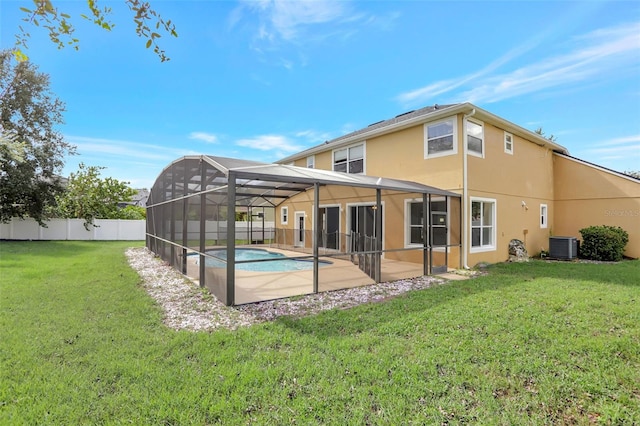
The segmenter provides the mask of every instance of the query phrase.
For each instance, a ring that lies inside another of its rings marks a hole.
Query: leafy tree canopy
[[[132,209],[122,212],[119,204],[131,200],[136,191],[129,187],[129,183],[108,177],[103,179],[99,176],[104,167],[87,166],[80,162],[78,171],[70,175],[65,191],[58,198],[58,216],[64,218],[75,218],[84,219],[86,228],[97,219],[109,219],[132,218],[133,213]]]
[[[128,205],[118,211],[118,219],[131,220],[146,220],[146,208],[139,206]]]
[[[80,41],[75,35],[75,28],[70,15],[58,9],[52,0],[32,0],[33,7],[20,7],[21,11],[25,13],[24,24],[19,26],[19,31],[16,35],[16,46],[14,53],[17,60],[21,61],[27,59],[26,54],[22,51],[28,49],[28,41],[30,37],[29,28],[41,27],[48,31],[50,40],[59,48],[70,46],[78,50]],[[145,45],[147,49],[153,46],[154,52],[162,62],[170,59],[160,47],[158,43],[162,32],[174,37],[178,36],[174,24],[169,20],[165,21],[157,11],[151,7],[150,2],[137,0],[124,0],[132,14],[136,29],[136,34],[141,38],[146,40]],[[104,30],[110,31],[116,26],[108,19],[112,11],[110,7],[100,7],[97,0],[86,0],[88,13],[80,15],[83,19],[89,20]]]
[[[55,130],[55,126],[63,123],[64,104],[49,91],[49,77],[45,74],[38,72],[37,67],[28,61],[15,62],[10,51],[0,51],[0,221],[6,222],[12,218],[30,216],[42,224],[47,217],[47,210],[55,204],[55,197],[62,189],[58,176],[64,164],[65,155],[74,153],[75,147],[67,143],[59,132]]]

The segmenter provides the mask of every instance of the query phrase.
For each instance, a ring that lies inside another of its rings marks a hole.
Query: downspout
[[[463,224],[462,247],[462,261],[464,269],[470,269],[467,263],[468,259],[468,253],[469,219],[468,184],[468,157],[467,153],[468,149],[466,130],[467,119],[476,114],[476,110],[474,107],[469,113],[464,115],[463,120],[463,139],[463,197],[462,201],[463,205]]]

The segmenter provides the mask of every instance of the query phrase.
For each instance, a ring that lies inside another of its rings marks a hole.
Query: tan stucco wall
[[[513,155],[504,152],[504,130],[484,121],[484,137],[485,141],[484,158],[468,154],[468,189],[469,197],[478,197],[496,200],[497,210],[496,250],[476,253],[469,253],[467,265],[472,266],[480,262],[496,263],[508,260],[508,246],[511,239],[519,239],[523,241],[530,255],[538,255],[542,249],[548,250],[549,233],[553,226],[552,220],[554,207],[553,166],[552,153],[547,149],[513,134]],[[546,229],[540,226],[540,204],[546,204],[548,211],[548,223]]]
[[[366,143],[366,170],[368,175],[381,176],[418,182],[427,185],[450,191],[462,189],[462,164],[460,155],[451,155],[428,159],[424,159],[424,125],[419,125],[404,130],[374,138],[368,139]]]
[[[518,239],[524,242],[530,257],[539,254],[541,250],[548,250],[548,241],[551,229],[549,224],[546,229],[540,226],[540,204],[546,204],[538,199],[522,196],[499,194],[492,192],[473,191],[469,196],[491,199],[495,200],[497,208],[496,215],[497,225],[495,250],[468,254],[468,266],[474,266],[481,262],[496,263],[505,261],[509,258],[508,251],[509,242],[513,239]],[[548,201],[547,203],[549,221],[553,210],[553,203]],[[521,204],[524,200],[526,207]]]
[[[468,161],[469,178],[468,185],[469,191],[481,191],[507,195],[526,196],[536,199],[545,200],[553,199],[553,164],[551,151],[514,135],[514,151],[513,156],[504,152],[504,131],[484,122],[485,146],[485,158],[480,158],[469,154]]]
[[[554,235],[563,236],[574,236],[581,240],[580,229],[591,226],[605,225],[622,227],[629,235],[629,242],[626,247],[625,255],[634,258],[640,258],[640,182],[563,156],[554,155],[555,191],[555,209],[553,221],[554,225],[553,231]]]

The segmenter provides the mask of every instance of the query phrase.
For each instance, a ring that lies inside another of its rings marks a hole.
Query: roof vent
[[[435,103],[434,108],[436,111],[439,107],[439,105],[437,104],[436,105]]]
[[[386,120],[380,120],[380,121],[373,123],[367,126],[370,127],[376,125],[385,121]]]

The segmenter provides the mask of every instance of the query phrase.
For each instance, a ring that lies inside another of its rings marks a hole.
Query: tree
[[[27,15],[22,19],[26,24],[37,27],[41,26],[48,31],[50,39],[59,49],[71,45],[75,50],[79,50],[79,39],[74,36],[75,28],[71,22],[72,18],[69,14],[60,11],[56,8],[51,0],[33,0],[34,5],[32,9],[24,7],[19,8]],[[123,0],[133,14],[133,20],[136,26],[136,35],[146,40],[146,48],[153,46],[153,50],[162,62],[169,60],[165,53],[158,44],[158,40],[162,35],[156,31],[164,32],[174,37],[178,36],[174,24],[169,20],[165,21],[156,10],[152,8],[149,2],[137,0]],[[116,26],[107,19],[111,13],[111,7],[100,8],[95,0],[86,0],[89,13],[80,15],[83,19],[91,21],[96,25],[105,30],[110,31]],[[22,51],[28,49],[28,41],[30,34],[23,25],[19,25],[19,31],[16,35],[16,46],[14,53],[17,60],[21,61],[28,58]]]
[[[78,173],[71,173],[64,193],[59,196],[57,201],[59,217],[85,219],[85,228],[93,224],[95,219],[119,219],[128,216],[129,211],[122,213],[118,203],[131,201],[132,197],[137,192],[129,187],[129,183],[108,177],[103,179],[99,176],[104,167],[87,166],[80,162]]]
[[[626,171],[623,173],[629,176],[633,177],[637,179],[640,179],[640,171]]]
[[[41,224],[47,219],[47,210],[54,205],[56,196],[62,189],[58,174],[63,167],[65,155],[74,152],[75,147],[65,142],[62,135],[53,126],[63,123],[64,104],[49,91],[49,76],[38,72],[36,66],[27,61],[14,63],[11,51],[0,51],[0,221],[6,222],[13,217],[23,218],[29,215]]]
[[[550,141],[552,142],[556,142],[557,141],[557,137],[556,137],[552,134],[548,136],[547,137],[542,127],[538,127],[534,132],[544,137]]]

